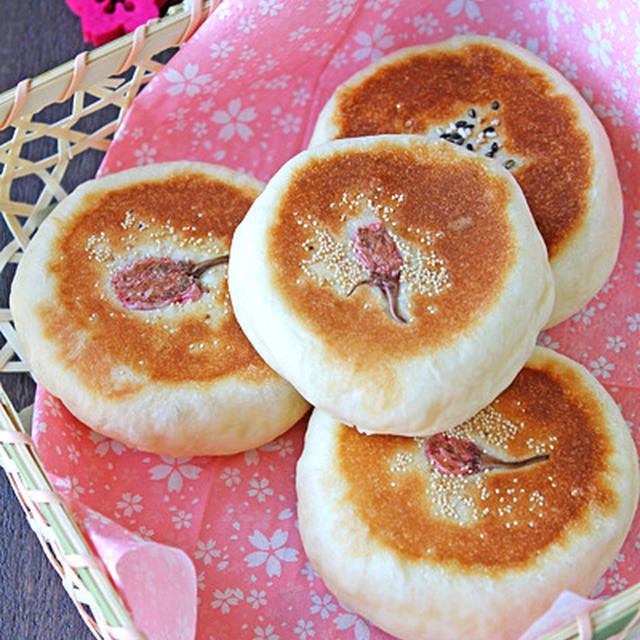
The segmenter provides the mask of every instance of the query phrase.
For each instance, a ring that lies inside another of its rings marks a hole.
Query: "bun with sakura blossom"
[[[320,114],[310,144],[315,145],[339,138],[396,133],[420,134],[444,140],[491,159],[511,172],[521,187],[547,247],[555,281],[556,301],[547,326],[555,325],[580,310],[606,281],[616,262],[622,230],[622,197],[611,147],[605,129],[577,90],[557,71],[531,52],[504,40],[480,36],[458,36],[442,42],[399,50],[361,70],[338,88]]]
[[[545,248],[518,185],[506,169],[446,142],[427,141],[423,137],[395,135],[339,140],[304,151],[285,164],[269,182],[233,235],[229,268],[230,294],[238,322],[260,355],[312,404],[342,421],[369,432],[419,436],[444,430],[472,416],[510,383],[534,349],[536,335],[546,322],[553,302],[553,287]]]
[[[233,231],[264,186],[256,180],[225,168],[201,163],[177,162],[139,167],[87,182],[62,201],[41,226],[22,257],[12,287],[10,305],[27,360],[37,381],[61,400],[73,414],[94,430],[140,449],[173,457],[234,453],[266,443],[293,425],[309,407],[290,385],[268,367],[251,346],[235,320],[229,299],[226,275],[229,248]]]
[[[638,459],[628,428],[614,400],[584,367],[550,350],[538,347],[511,385],[487,407],[451,431],[425,438],[362,434],[317,410],[312,413],[296,475],[300,534],[308,558],[329,589],[345,605],[402,640],[515,640],[541,615],[564,589],[587,596],[618,553],[631,525],[638,498]]]

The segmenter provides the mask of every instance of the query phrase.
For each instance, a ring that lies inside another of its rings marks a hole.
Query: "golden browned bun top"
[[[433,144],[413,136],[411,144],[394,142],[391,136],[362,140],[363,145],[315,156],[293,170],[268,233],[267,255],[279,293],[289,307],[328,348],[343,358],[357,352],[363,366],[376,366],[384,354],[399,359],[424,349],[435,350],[448,346],[456,336],[478,323],[497,300],[514,261],[515,245],[512,223],[507,210],[513,197],[511,181],[505,171],[499,174],[472,154],[462,153],[445,143]],[[384,235],[401,263],[399,314],[405,323],[393,318],[382,288],[371,282],[375,277],[365,259],[358,259],[357,235],[373,229]]]
[[[557,91],[547,74],[500,48],[484,42],[466,42],[458,48],[417,50],[383,65],[364,81],[339,90],[333,122],[337,128],[336,138],[393,133],[424,133],[439,125],[443,134],[454,134],[458,128],[448,129],[448,125],[463,122],[462,130],[472,123],[473,129],[464,142],[483,154],[491,153],[492,144],[499,146],[493,156],[511,169],[524,193],[552,258],[586,216],[588,204],[585,193],[591,185],[594,158],[588,135],[579,124],[577,112],[570,97]],[[486,129],[480,144],[477,143],[479,133]]]
[[[126,265],[147,259],[168,258],[174,262],[220,256],[228,253],[233,232],[259,191],[246,185],[241,188],[199,172],[184,172],[161,179],[152,179],[108,190],[95,188],[85,196],[72,215],[59,223],[48,267],[54,279],[55,287],[50,300],[37,308],[46,338],[57,344],[60,359],[84,378],[85,384],[113,398],[139,390],[140,386],[151,382],[171,384],[208,382],[222,376],[233,375],[259,380],[269,371],[240,330],[231,310],[226,281],[226,266],[220,265],[211,269],[212,278],[202,288],[200,299],[149,310],[127,309],[118,297],[112,279]],[[113,375],[115,362],[122,375]]]
[[[565,536],[584,534],[597,518],[610,516],[619,509],[620,495],[615,492],[609,474],[614,442],[600,403],[574,369],[561,361],[528,364],[509,387],[489,407],[445,435],[466,439],[500,460],[511,461],[543,456],[527,466],[486,470],[466,475],[451,475],[437,469],[425,452],[428,439],[380,435],[367,436],[341,425],[337,443],[339,467],[348,485],[347,499],[374,538],[397,555],[404,562],[423,561],[460,571],[487,570],[498,576],[501,569],[509,570],[534,564],[537,556],[552,544],[562,543]]]

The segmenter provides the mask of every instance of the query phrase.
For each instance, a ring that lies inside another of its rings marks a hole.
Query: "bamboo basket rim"
[[[65,502],[49,481],[29,433],[29,426],[23,421],[0,383],[0,462],[27,518],[49,560],[61,577],[65,588],[87,626],[98,640],[144,640],[146,636],[135,626],[131,615],[101,562],[84,537]],[[97,93],[100,99],[129,85],[132,90],[118,101],[119,115],[111,124],[118,124],[141,86],[149,79],[143,73],[130,79],[114,78],[129,69],[146,65],[150,76],[163,67],[152,60],[153,56],[173,47],[178,47],[192,36],[205,18],[219,6],[222,0],[184,0],[161,19],[152,20],[128,34],[88,52],[82,52],[72,60],[31,79],[22,80],[17,86],[0,94],[0,130],[32,124],[24,120],[54,103],[73,98],[75,108],[77,95],[85,90]],[[0,210],[15,239],[0,249],[0,275],[8,262],[16,262],[29,241],[29,237],[52,208],[49,203],[42,207],[43,197],[34,206],[10,202],[9,193],[12,177],[7,168],[11,149],[3,155],[0,144]],[[640,581],[595,608],[589,618],[593,631],[592,640],[621,639],[635,627],[640,616]],[[26,363],[11,361],[12,354],[21,355],[21,349],[8,309],[0,309],[0,328],[7,343],[0,348],[0,371],[7,373],[29,372]],[[576,619],[543,636],[539,640],[581,640],[585,637]],[[107,136],[115,131],[115,125],[99,130],[102,137],[93,146],[103,151],[108,147]],[[90,138],[93,134],[77,134],[61,141],[64,145],[82,145],[82,135]],[[49,188],[51,198],[63,191],[45,183],[44,192]],[[21,218],[28,218],[24,224],[17,221]]]

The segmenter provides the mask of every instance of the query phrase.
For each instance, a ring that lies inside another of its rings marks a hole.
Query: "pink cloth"
[[[187,158],[223,164],[266,180],[290,157],[305,147],[317,114],[335,87],[358,69],[400,47],[440,40],[459,33],[480,33],[507,38],[535,51],[566,75],[594,107],[612,141],[625,196],[625,229],[619,260],[609,282],[577,315],[541,336],[541,343],[583,363],[609,390],[621,407],[637,443],[640,404],[638,275],[640,228],[640,38],[640,8],[630,3],[528,0],[506,3],[481,0],[259,0],[227,0],[140,95],[125,118],[101,168],[103,174],[146,163]],[[221,458],[171,459],[133,451],[82,426],[56,400],[41,389],[37,393],[34,432],[46,469],[66,481],[65,493],[138,534],[183,550],[195,565],[199,605],[196,635],[198,640],[345,640],[384,639],[388,636],[342,606],[326,588],[305,559],[297,529],[294,484],[295,463],[303,445],[304,421],[269,445],[242,454]],[[623,549],[592,593],[599,598],[615,594],[640,579],[639,524],[638,516]]]
[[[518,640],[536,640],[546,633],[548,633],[573,620],[580,614],[588,614],[600,604],[599,601],[582,598],[570,592],[565,591],[560,594],[546,614],[536,621]],[[583,640],[592,640],[590,636]]]

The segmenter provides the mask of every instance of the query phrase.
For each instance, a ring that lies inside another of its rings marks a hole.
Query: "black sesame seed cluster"
[[[464,147],[468,150],[483,154],[487,157],[494,158],[503,150],[503,146],[495,139],[499,136],[499,129],[500,119],[490,112],[497,112],[501,104],[495,99],[484,115],[480,109],[472,107],[467,110],[465,117],[450,123],[444,130],[440,127],[436,127],[436,132],[441,139]],[[508,171],[515,168],[517,164],[516,159],[508,158],[501,163]]]

